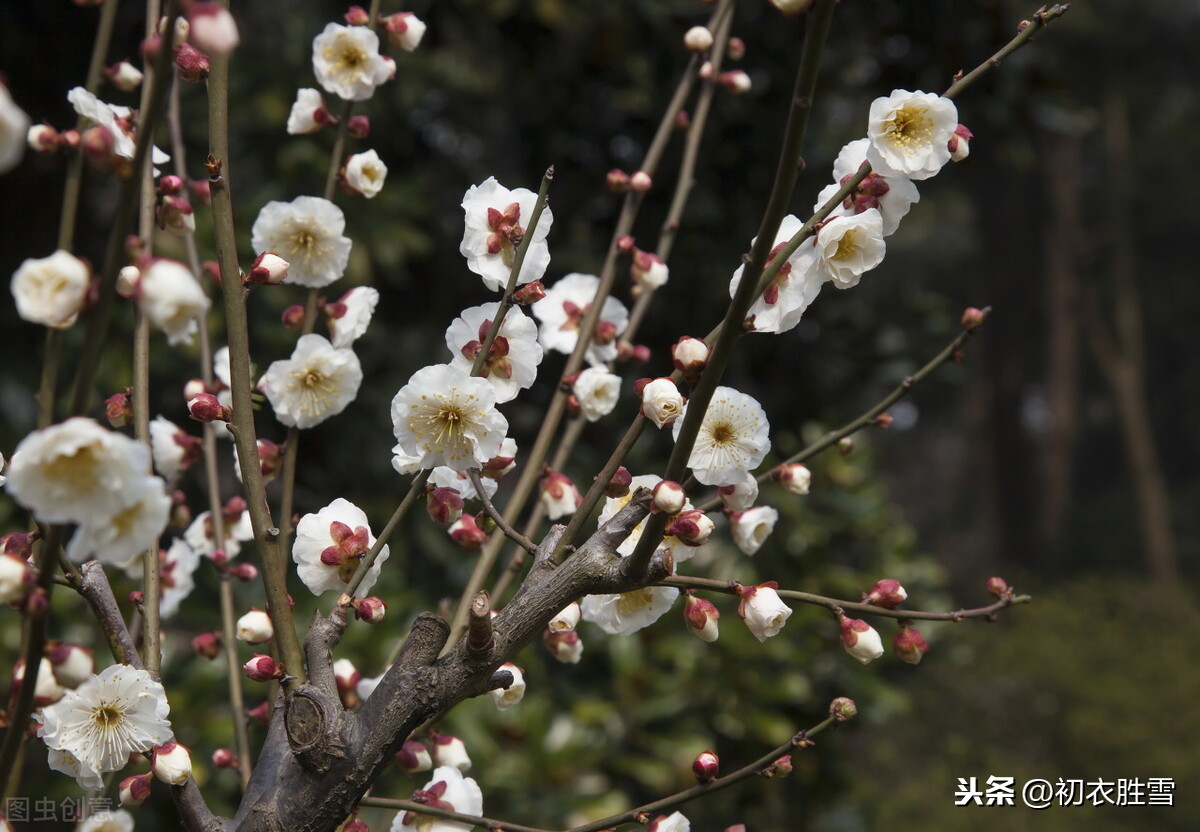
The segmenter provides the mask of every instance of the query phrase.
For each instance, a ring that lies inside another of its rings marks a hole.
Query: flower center
[[[890,139],[893,143],[903,146],[920,146],[928,144],[933,130],[933,120],[925,109],[909,104],[899,109],[887,125],[887,132]]]
[[[852,229],[845,232],[838,241],[837,248],[831,259],[838,260],[848,260],[858,252],[859,248],[856,231]]]
[[[726,423],[719,423],[713,427],[711,433],[712,439],[715,444],[722,445],[728,444],[734,440],[735,436],[732,426]]]
[[[326,49],[325,57],[329,62],[334,64],[337,72],[356,72],[361,69],[368,59],[366,52],[351,39],[340,37],[335,45]]]
[[[653,601],[653,594],[648,587],[619,594],[616,606],[618,612],[623,615],[627,615],[649,607]]]
[[[118,724],[124,715],[123,710],[110,703],[102,703],[93,710],[93,720],[97,726],[103,729],[109,729]]]

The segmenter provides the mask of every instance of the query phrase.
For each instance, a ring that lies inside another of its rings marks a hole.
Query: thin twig
[[[488,515],[496,524],[503,534],[530,554],[534,554],[537,546],[529,538],[513,529],[505,520],[503,516],[495,507],[484,489],[480,474],[478,469],[469,469],[466,473]]]
[[[423,470],[414,477],[409,490],[371,547],[362,559],[353,576],[343,592],[352,598],[382,549],[399,523],[409,510],[419,495],[423,493],[425,484],[431,472],[430,470]]]

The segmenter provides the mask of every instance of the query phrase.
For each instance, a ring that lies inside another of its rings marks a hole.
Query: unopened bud
[[[836,446],[840,455],[847,456],[854,450],[854,442],[852,437],[848,436],[839,439]]]
[[[78,687],[90,678],[94,673],[95,667],[93,650],[78,644],[68,643],[56,643],[46,653],[52,667],[54,675],[59,684],[66,688],[73,689]]]
[[[641,412],[660,429],[673,423],[683,411],[684,400],[674,382],[669,378],[663,377],[647,382],[639,392],[635,384],[635,392],[640,394],[642,401]]]
[[[896,608],[907,599],[907,592],[897,579],[884,579],[877,582],[868,593],[863,594],[862,598],[863,602],[890,609]]]
[[[171,739],[166,743],[154,747],[152,751],[152,771],[156,778],[171,785],[182,785],[192,776],[192,765],[189,751],[185,746]]]
[[[450,537],[458,546],[466,551],[476,551],[488,540],[488,533],[479,528],[473,515],[464,514],[452,525],[448,531]]]
[[[704,340],[688,336],[684,336],[675,343],[671,352],[674,365],[684,376],[685,380],[692,384],[698,379],[707,363],[710,353],[710,349]]]
[[[345,708],[354,708],[360,701],[357,692],[357,687],[362,678],[361,674],[349,659],[339,659],[333,663],[334,678],[339,696]]]
[[[692,766],[693,772],[698,782],[702,784],[708,783],[716,779],[719,771],[719,757],[711,750],[707,750],[700,753],[695,759]]]
[[[518,289],[509,296],[515,305],[522,306],[528,306],[544,298],[546,295],[544,284],[539,280],[534,280]]]
[[[721,612],[709,601],[689,594],[685,599],[684,614],[685,624],[690,632],[702,640],[709,643],[715,642],[719,636],[718,620]]]
[[[364,115],[356,115],[350,117],[347,123],[347,131],[350,136],[358,140],[366,139],[370,133],[370,121],[368,116]]]
[[[264,701],[257,706],[246,711],[246,715],[249,720],[263,727],[268,727],[271,716],[271,706],[268,701]]]
[[[81,149],[86,159],[97,169],[104,170],[110,167],[114,160],[115,152],[115,139],[112,133],[107,127],[100,125],[94,125],[84,131],[81,137]]]
[[[868,623],[860,619],[848,619],[843,614],[840,618],[841,628],[841,641],[846,652],[861,663],[866,664],[873,660],[882,656],[884,652],[880,635]]]
[[[997,598],[1003,598],[1012,591],[1006,581],[1000,577],[991,577],[986,582],[986,591],[991,595]]]
[[[355,605],[355,612],[356,618],[369,624],[377,624],[383,620],[386,614],[387,604],[381,598],[374,596],[369,596],[358,601]]]
[[[345,23],[350,26],[360,26],[369,24],[370,20],[369,14],[363,7],[356,5],[352,5],[343,16]]]
[[[693,52],[701,53],[706,51],[712,46],[714,39],[710,30],[703,26],[694,26],[685,33],[684,38],[684,44],[687,49]]]
[[[423,742],[411,740],[404,743],[402,749],[395,754],[395,760],[398,766],[406,773],[416,773],[432,769],[432,757],[429,750]]]
[[[576,664],[580,661],[584,647],[583,643],[577,631],[573,630],[555,631],[548,628],[543,632],[543,644],[550,653],[557,661],[567,664]]]
[[[229,421],[232,415],[232,410],[222,405],[214,394],[204,393],[189,400],[187,405],[190,417],[199,422]]]
[[[236,624],[236,638],[251,644],[260,644],[271,640],[274,634],[273,625],[270,617],[266,612],[259,610],[252,610],[239,618]]]
[[[901,660],[914,665],[919,664],[924,655],[929,649],[927,642],[917,630],[909,626],[902,626],[893,637],[893,651]]]
[[[427,28],[425,23],[410,12],[400,12],[378,19],[387,34],[390,43],[406,51],[414,51],[419,45]]]
[[[961,319],[961,324],[965,330],[973,330],[982,324],[986,316],[984,311],[975,307],[969,307],[964,310]]]
[[[629,174],[619,169],[614,168],[607,173],[606,178],[606,187],[611,191],[615,193],[625,193],[630,189],[631,181]]]
[[[652,507],[654,511],[671,515],[679,514],[683,510],[687,500],[686,494],[683,488],[679,483],[668,480],[662,480],[654,488],[652,494]]]
[[[246,282],[261,285],[279,285],[287,276],[290,263],[273,252],[262,252],[253,262],[246,276]]]
[[[27,132],[26,139],[28,147],[35,152],[42,154],[47,154],[57,150],[60,140],[59,134],[51,127],[45,124],[37,124],[30,127]]]
[[[713,521],[701,510],[687,510],[675,516],[667,526],[664,533],[669,536],[674,536],[687,546],[697,547],[702,545],[708,541],[715,527]]]
[[[196,654],[210,660],[215,659],[221,651],[223,638],[221,632],[213,631],[199,634],[191,640],[191,644],[193,649]]]
[[[104,69],[103,73],[106,79],[122,92],[131,92],[139,86],[143,79],[143,73],[125,60]]]
[[[178,77],[185,82],[196,83],[203,81],[208,77],[211,68],[208,56],[198,49],[185,43],[176,51],[175,62]]]
[[[144,804],[151,792],[152,775],[148,773],[128,777],[122,780],[119,785],[119,806],[140,806]]]
[[[631,235],[626,234],[618,237],[616,243],[616,248],[620,253],[627,254],[634,251],[636,246],[636,239]]]
[[[257,579],[258,575],[258,569],[252,564],[243,562],[234,565],[229,568],[229,574],[233,577],[245,583],[251,582]]]
[[[435,763],[439,766],[447,765],[456,768],[460,771],[465,771],[472,765],[464,743],[457,737],[446,734],[438,734],[434,740],[433,755]]]
[[[729,59],[735,61],[741,60],[745,57],[746,49],[744,41],[739,37],[731,37],[728,42],[726,48],[726,54]]]
[[[783,755],[771,763],[766,766],[760,771],[760,775],[766,778],[782,777],[791,773],[793,768],[791,755]]]
[[[651,189],[653,182],[651,176],[644,171],[639,170],[630,177],[629,184],[629,188],[636,193],[645,193]]]
[[[882,429],[888,429],[894,421],[894,418],[887,412],[877,415],[873,421],[873,425]]]
[[[190,24],[190,41],[200,49],[212,55],[225,56],[238,46],[240,38],[235,20],[227,8],[216,2],[191,2],[187,7],[188,20]]]
[[[836,697],[830,704],[830,715],[839,723],[847,721],[853,718],[857,715],[858,711],[856,704],[853,699],[846,697]]]
[[[244,670],[248,678],[254,681],[263,682],[282,678],[284,674],[283,670],[270,655],[255,654],[244,666]]]
[[[969,144],[973,136],[972,132],[964,125],[960,124],[956,126],[954,133],[948,141],[947,145],[951,155],[951,159],[956,162],[961,161],[967,158],[969,154]]]
[[[726,89],[736,94],[742,94],[747,92],[751,89],[752,83],[748,74],[740,69],[721,73],[717,81]]]
[[[613,475],[606,487],[604,492],[607,497],[616,498],[622,497],[628,494],[632,480],[632,476],[626,467],[620,466]]]
[[[113,428],[124,427],[132,421],[133,415],[131,398],[130,393],[128,391],[114,394],[105,400],[105,418]]]
[[[291,305],[285,309],[281,316],[281,320],[285,328],[295,331],[299,330],[303,324],[305,316],[305,308],[301,305]]]
[[[212,762],[215,768],[220,769],[226,769],[235,768],[238,764],[237,758],[231,749],[227,748],[217,748],[212,755]]]

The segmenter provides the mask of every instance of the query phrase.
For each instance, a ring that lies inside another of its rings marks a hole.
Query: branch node
[[[466,651],[469,658],[475,661],[485,661],[490,658],[494,645],[494,636],[491,618],[490,596],[486,590],[481,590],[473,598],[469,609],[468,632],[466,642]]]

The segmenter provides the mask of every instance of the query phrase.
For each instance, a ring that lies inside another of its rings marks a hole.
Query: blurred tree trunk
[[[1113,330],[1105,323],[1095,292],[1088,299],[1088,332],[1099,364],[1113,391],[1139,516],[1144,553],[1151,576],[1163,586],[1177,586],[1180,577],[1176,541],[1170,515],[1169,494],[1154,442],[1153,425],[1147,402],[1141,304],[1136,284],[1135,263],[1136,239],[1132,208],[1131,156],[1128,102],[1122,93],[1110,92],[1104,101],[1104,127],[1110,225],[1107,236],[1112,246],[1110,253],[1113,279]]]
[[[1072,494],[1072,474],[1077,427],[1079,372],[1079,286],[1078,265],[1082,239],[1080,195],[1082,132],[1053,132],[1050,151],[1044,155],[1050,218],[1048,244],[1044,247],[1046,258],[1048,348],[1046,371],[1046,395],[1051,418],[1049,428],[1041,437],[1043,445],[1039,459],[1042,467],[1042,533],[1049,550],[1061,552],[1061,544]]]

